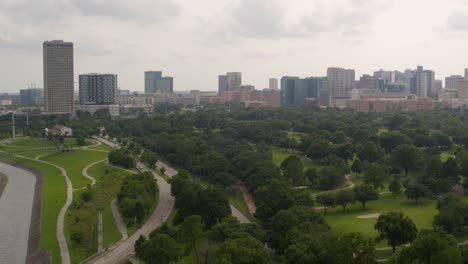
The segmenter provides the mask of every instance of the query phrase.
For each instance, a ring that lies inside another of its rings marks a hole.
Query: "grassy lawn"
[[[276,147],[272,147],[272,159],[274,163],[278,168],[280,167],[282,162],[287,158],[292,155],[296,155],[300,157],[304,167],[304,170],[311,168],[321,169],[319,165],[315,164],[305,157],[304,157],[300,155],[286,152]]]
[[[72,205],[67,213],[66,222],[66,230],[68,242],[70,246],[70,252],[72,263],[77,263],[97,252],[97,223],[99,210],[103,213],[103,248],[107,248],[121,239],[121,235],[117,227],[110,209],[110,203],[115,197],[120,187],[121,182],[124,177],[130,174],[125,171],[108,167],[102,162],[91,167],[88,172],[89,174],[97,179],[97,184],[88,190],[74,191],[74,200]],[[84,191],[90,191],[92,194],[92,199],[87,202],[83,201],[80,196]],[[71,236],[74,234],[80,234],[82,242],[72,241]]]
[[[452,154],[447,152],[442,152],[440,156],[442,162],[446,162],[449,158],[454,157],[456,156]]]
[[[62,167],[66,170],[69,177],[73,185],[73,189],[78,189],[86,186],[92,182],[82,175],[82,169],[88,165],[94,162],[105,159],[108,155],[106,153],[96,152],[97,151],[77,150],[73,151],[64,153],[53,153],[42,157],[41,159],[52,163]]]
[[[420,201],[419,205],[412,201],[408,200],[401,195],[394,200],[390,194],[381,195],[380,200],[368,202],[364,211],[359,203],[347,207],[347,212],[343,212],[341,207],[337,207],[328,211],[327,214],[322,214],[328,223],[336,233],[340,234],[354,232],[360,232],[364,235],[371,238],[377,237],[377,233],[374,228],[377,218],[363,219],[357,218],[358,216],[395,211],[401,212],[406,216],[410,217],[415,223],[418,229],[432,229],[432,221],[435,214],[437,214],[436,205],[436,201],[427,199]],[[386,246],[386,243],[380,243],[379,246]]]
[[[288,131],[287,134],[288,137],[292,139],[294,139],[298,142],[300,142],[302,136],[306,135],[305,133],[301,133],[292,131]]]
[[[41,227],[41,235],[40,246],[42,250],[51,251],[52,257],[52,263],[61,263],[60,251],[57,239],[56,238],[56,228],[58,215],[66,200],[66,184],[64,179],[60,172],[57,168],[41,163],[34,161],[26,160],[21,158],[9,156],[3,157],[6,158],[18,161],[36,168],[42,172],[43,176],[42,210]]]

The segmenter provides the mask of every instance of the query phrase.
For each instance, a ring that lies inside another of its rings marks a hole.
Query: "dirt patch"
[[[241,182],[239,182],[239,188],[242,195],[247,205],[249,211],[251,215],[254,215],[256,211],[256,208],[255,203],[253,197],[249,192],[246,186]]]
[[[362,219],[368,219],[377,218],[382,214],[378,213],[376,213],[374,214],[362,215],[357,217],[357,218]]]

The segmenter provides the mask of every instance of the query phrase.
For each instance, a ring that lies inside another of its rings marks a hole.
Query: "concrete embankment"
[[[8,250],[8,256],[13,258],[13,251],[17,259],[25,259],[25,263],[51,263],[50,253],[40,250],[41,224],[42,196],[43,176],[40,171],[30,166],[6,159],[0,158],[0,171],[5,177],[0,177],[0,190],[2,183],[6,183],[4,187],[3,195],[0,196],[0,205],[2,208],[2,214],[4,219],[0,219],[0,230],[4,247],[3,250],[7,250],[12,244],[18,243],[23,245],[14,251]],[[8,238],[6,233],[15,234],[9,236],[14,240],[10,244],[3,240],[3,238]],[[21,201],[21,205],[16,203]],[[8,262],[12,264],[18,262]]]

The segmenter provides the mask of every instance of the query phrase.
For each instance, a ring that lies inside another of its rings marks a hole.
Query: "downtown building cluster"
[[[164,76],[162,71],[144,71],[144,93],[118,89],[118,75],[107,73],[94,73],[82,74],[78,76],[79,92],[74,92],[74,60],[73,43],[60,40],[43,42],[43,72],[44,90],[33,85],[26,89],[21,89],[19,95],[0,94],[0,108],[13,103],[26,107],[42,107],[45,114],[74,114],[78,111],[94,113],[104,109],[114,116],[138,112],[152,112],[157,104],[173,104],[187,106],[197,106],[203,104],[214,104],[237,103],[252,107],[308,106],[346,108],[363,112],[376,112],[399,109],[405,111],[430,110],[438,106],[453,108],[468,106],[468,69],[465,69],[464,75],[453,75],[445,78],[445,88],[443,81],[437,79],[434,71],[425,69],[421,66],[403,71],[392,71],[380,70],[357,77],[354,70],[335,67],[328,68],[325,76],[310,77],[284,76],[279,80],[271,77],[268,81],[268,88],[258,89],[255,86],[243,83],[242,72],[229,72],[218,76],[218,91],[191,90],[186,92],[174,92],[174,77]]]

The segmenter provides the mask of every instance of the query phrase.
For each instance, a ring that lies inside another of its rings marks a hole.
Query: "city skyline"
[[[268,87],[268,78],[286,76],[325,76],[328,66],[356,69],[356,77],[382,68],[388,70],[402,70],[421,65],[436,72],[436,80],[452,75],[463,75],[462,69],[468,67],[461,52],[468,42],[468,3],[460,0],[436,1],[415,0],[410,2],[399,0],[387,1],[375,0],[370,3],[358,0],[318,1],[292,0],[286,4],[277,0],[202,1],[198,3],[184,3],[180,0],[140,1],[136,4],[117,0],[112,8],[107,8],[99,1],[82,1],[64,0],[58,4],[51,0],[38,5],[35,1],[0,1],[0,23],[4,29],[0,34],[0,70],[6,74],[0,79],[0,92],[12,92],[24,88],[33,83],[40,85],[43,81],[41,75],[41,42],[48,39],[65,39],[75,44],[75,73],[100,72],[114,72],[120,76],[119,81],[121,88],[141,92],[145,87],[140,73],[154,68],[169,73],[177,80],[176,91],[195,89],[215,91],[218,87],[218,74],[224,72],[241,71],[246,84],[251,84],[261,89]],[[424,5],[425,13],[418,15],[418,27],[414,27],[414,10]]]

